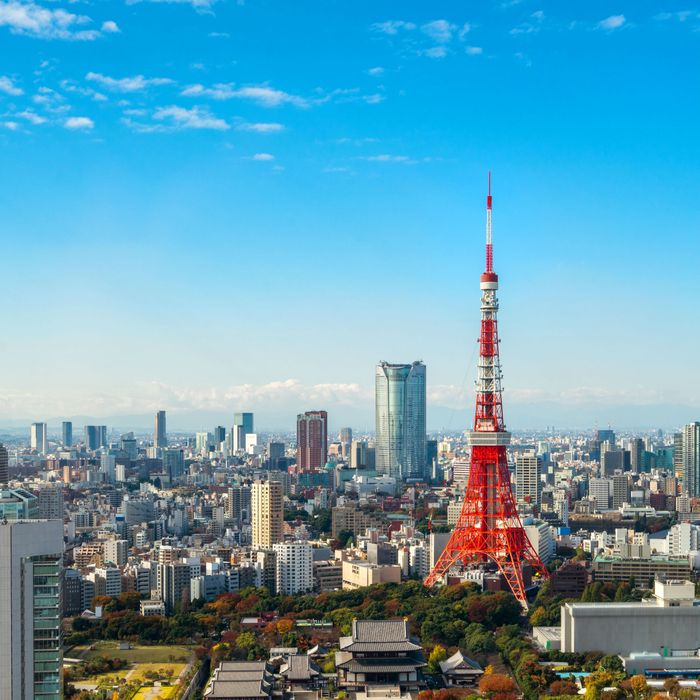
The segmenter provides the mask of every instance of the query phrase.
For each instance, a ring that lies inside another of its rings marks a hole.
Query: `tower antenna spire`
[[[491,183],[491,172],[488,170],[488,188],[487,201],[486,224],[486,272],[493,272],[493,257],[492,234],[492,206]]]

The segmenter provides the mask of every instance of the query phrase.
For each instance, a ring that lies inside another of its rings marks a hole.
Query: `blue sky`
[[[513,428],[557,424],[664,425],[698,418],[700,391],[698,304],[700,10],[679,2],[343,2],[335,1],[25,2],[0,0],[0,239],[2,254],[0,421],[52,419],[64,415],[141,415],[161,407],[193,428],[199,414],[227,416],[234,410],[256,410],[260,427],[289,427],[297,410],[328,408],[333,423],[373,424],[372,370],[377,360],[427,362],[431,427],[467,425],[472,404],[473,350],[478,328],[478,275],[483,267],[485,172],[493,170],[495,265],[501,276],[501,329],[507,420]]]

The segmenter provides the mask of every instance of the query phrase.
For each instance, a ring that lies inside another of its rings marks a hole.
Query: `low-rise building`
[[[379,583],[400,583],[401,579],[401,567],[398,565],[376,565],[364,560],[349,560],[342,563],[342,589],[356,589]]]
[[[204,692],[204,699],[209,700],[270,700],[273,694],[274,686],[273,668],[265,662],[223,661],[215,670]]]

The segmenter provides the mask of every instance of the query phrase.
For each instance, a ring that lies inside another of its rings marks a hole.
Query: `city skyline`
[[[699,17],[673,1],[662,11],[639,2],[556,4],[527,1],[456,8],[450,3],[357,6],[350,17],[320,3],[302,9],[221,2],[67,4],[79,21],[67,28],[57,25],[59,4],[18,3],[29,20],[37,8],[48,8],[41,21],[23,23],[0,2],[0,34],[9,49],[0,60],[2,232],[5,266],[3,373],[0,377],[0,426],[82,416],[116,421],[166,408],[177,426],[192,428],[242,409],[269,416],[269,428],[288,426],[298,411],[322,406],[338,424],[372,426],[372,368],[382,357],[404,363],[420,357],[430,369],[427,421],[433,429],[469,423],[478,319],[475,280],[482,265],[482,203],[487,169],[494,170],[496,261],[504,276],[502,328],[507,427],[674,426],[695,418],[700,407],[700,368],[691,356],[700,332],[691,322],[699,289],[694,265],[700,210],[694,166],[699,145],[692,129],[699,105],[697,77],[683,70],[694,51]],[[666,372],[669,328],[684,327],[684,343],[674,354],[681,372]],[[300,300],[321,287],[302,334],[297,317]],[[245,324],[222,323],[222,313],[237,302],[245,312]],[[333,353],[309,353],[310,338],[333,347]],[[208,328],[207,343],[195,341],[196,328]],[[667,304],[669,278],[672,267],[674,302]]]

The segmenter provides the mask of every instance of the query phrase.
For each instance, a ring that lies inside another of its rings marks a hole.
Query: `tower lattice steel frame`
[[[431,586],[445,577],[452,568],[492,560],[502,573],[516,598],[526,607],[527,603],[522,568],[523,562],[529,562],[535,571],[548,578],[548,571],[532,546],[523,528],[512,491],[507,461],[506,448],[510,441],[510,433],[506,431],[503,418],[500,358],[497,319],[498,304],[496,292],[498,288],[498,276],[493,270],[491,181],[489,172],[486,232],[486,271],[480,276],[481,299],[481,325],[475,415],[473,429],[469,434],[471,449],[471,467],[463,505],[457,523],[445,548],[426,580],[426,585]]]

